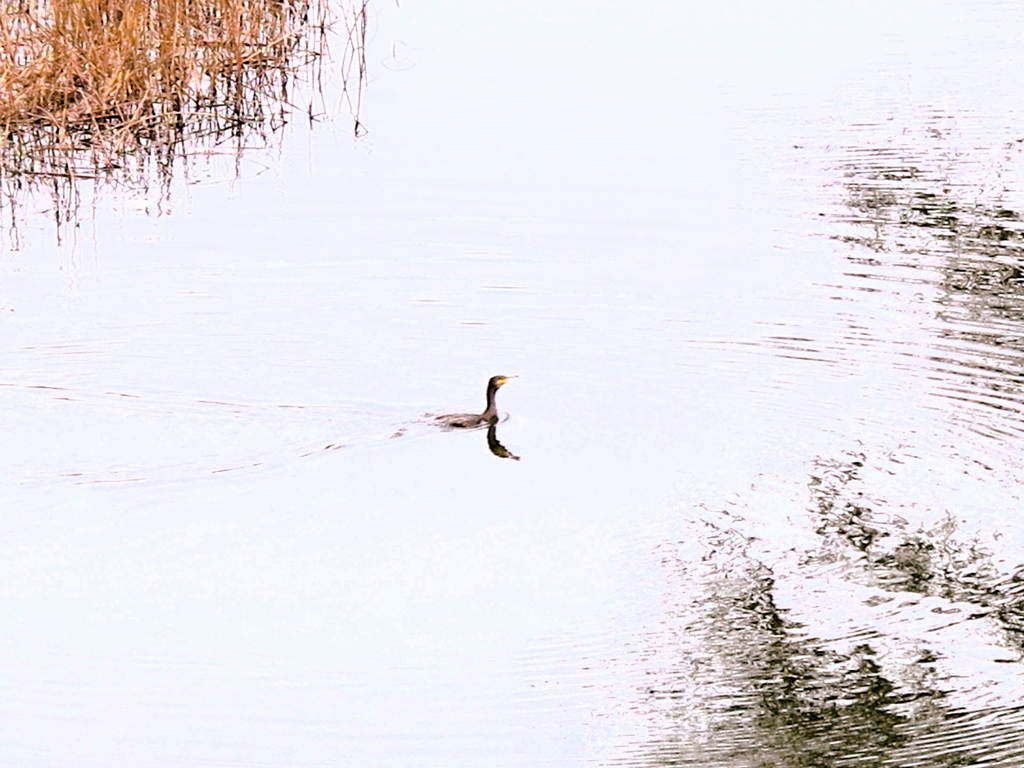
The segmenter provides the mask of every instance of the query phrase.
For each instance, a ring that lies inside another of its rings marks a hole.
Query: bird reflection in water
[[[481,414],[462,413],[441,415],[432,417],[433,422],[447,429],[475,429],[487,425],[488,429],[487,439],[489,448],[494,455],[503,458],[509,458],[517,461],[521,458],[512,453],[499,442],[496,432],[496,427],[499,421],[499,416],[496,404],[496,394],[498,389],[516,376],[507,376],[500,375],[491,377],[488,382],[486,393],[486,408]]]
[[[488,428],[487,439],[489,449],[494,455],[503,458],[507,458],[519,461],[520,457],[514,454],[502,445],[498,440],[496,432],[496,423],[491,423]]]

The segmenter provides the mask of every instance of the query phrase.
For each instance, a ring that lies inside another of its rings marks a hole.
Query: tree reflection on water
[[[905,429],[882,428],[870,445],[820,455],[809,463],[809,480],[798,492],[783,479],[788,496],[782,503],[770,493],[714,511],[704,506],[692,538],[663,547],[669,586],[664,623],[653,632],[646,673],[653,682],[640,693],[651,735],[621,760],[629,765],[794,767],[1024,765],[1024,689],[1019,668],[1024,655],[1024,566],[1012,544],[1000,553],[998,526],[1019,509],[1019,438],[1024,435],[1024,212],[1011,201],[1011,176],[1024,148],[1002,138],[986,163],[953,147],[949,117],[934,113],[929,130],[873,142],[885,126],[857,126],[869,142],[838,150],[841,202],[836,240],[849,244],[840,292],[857,307],[845,314],[844,349],[861,377],[865,361],[899,374],[895,389],[885,389],[878,424],[915,405],[910,399],[919,387],[927,393],[926,412],[939,414],[938,425],[920,418]],[[966,488],[982,491],[1002,483],[1010,492],[974,502],[984,517],[973,521],[961,502]],[[915,455],[916,428],[924,422],[941,437]],[[819,361],[832,349],[820,339],[803,339]],[[752,535],[771,503],[771,534]],[[777,538],[796,536],[799,543],[779,552]],[[782,355],[791,353],[769,338],[762,344]],[[786,528],[790,516],[800,516],[798,529]]]
[[[656,681],[641,695],[656,735],[622,760],[623,764],[809,767],[828,766],[899,766],[1020,765],[1024,757],[1024,708],[1017,706],[965,706],[962,701],[1000,683],[979,672],[970,680],[944,663],[954,654],[952,637],[973,637],[979,667],[1018,660],[1023,652],[1021,567],[1003,570],[981,542],[960,536],[955,519],[947,515],[931,529],[912,528],[898,508],[870,494],[863,476],[869,459],[861,452],[814,460],[807,486],[815,546],[770,563],[756,538],[742,532],[746,521],[735,509],[706,515],[701,542],[705,555],[698,564],[669,552],[663,560],[675,588],[695,600],[680,598],[669,610],[671,628],[656,641],[661,648],[673,647],[674,659],[650,675]],[[807,595],[807,605],[795,602],[794,595]]]
[[[912,301],[925,300],[935,305],[932,348],[923,361],[936,382],[933,392],[967,413],[966,426],[974,432],[999,439],[1024,436],[1024,223],[1021,212],[1009,200],[1013,164],[1019,162],[1022,148],[1018,141],[1006,141],[995,157],[985,162],[952,148],[951,128],[932,129],[898,143],[847,148],[836,170],[841,174],[846,213],[839,218],[852,229],[836,238],[858,247],[847,256],[858,268],[846,276],[898,292],[904,287],[904,296]],[[949,122],[949,117],[934,117],[937,123]]]

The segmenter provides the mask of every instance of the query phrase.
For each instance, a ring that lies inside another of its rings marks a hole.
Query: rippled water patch
[[[643,714],[645,738],[626,744],[615,764],[732,765],[1017,765],[1024,756],[1024,736],[1020,735],[1024,678],[1017,667],[1024,656],[1024,570],[996,535],[972,533],[938,501],[928,502],[912,483],[913,473],[928,469],[912,452],[877,458],[862,452],[847,452],[812,461],[805,486],[770,478],[727,505],[694,509],[689,516],[689,537],[659,546],[666,583],[663,618],[647,633],[632,709]],[[779,517],[805,531],[783,533],[783,526]],[[1012,487],[1001,501],[1013,504]]]
[[[1018,201],[1024,148],[1012,134],[995,131],[971,136],[972,120],[934,113],[928,124],[894,139],[883,124],[861,126],[847,135],[858,143],[840,149],[834,167],[846,212],[839,219],[849,231],[836,237],[854,246],[847,258],[855,268],[846,273],[853,285],[868,287],[873,284],[919,305],[928,315],[927,326],[931,338],[927,351],[919,350],[935,395],[944,399],[971,429],[997,439],[1024,437],[1024,205]]]

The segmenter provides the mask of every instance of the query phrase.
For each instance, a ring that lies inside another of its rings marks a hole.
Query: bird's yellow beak
[[[502,386],[510,380],[516,378],[518,378],[518,374],[513,376],[509,376],[503,377],[498,382],[499,386]]]

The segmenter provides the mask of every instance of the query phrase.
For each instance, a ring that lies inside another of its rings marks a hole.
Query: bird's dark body
[[[493,376],[488,383],[486,397],[486,408],[482,414],[475,414],[464,413],[456,414],[448,414],[435,417],[434,421],[448,428],[470,429],[498,423],[498,413],[495,402],[496,391],[510,379],[516,377],[502,376]]]

